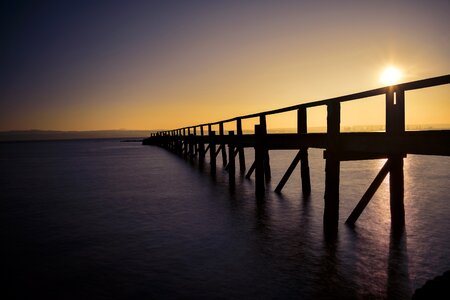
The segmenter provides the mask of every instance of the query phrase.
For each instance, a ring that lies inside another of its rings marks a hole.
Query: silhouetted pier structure
[[[178,155],[190,160],[197,159],[200,167],[204,166],[205,158],[209,151],[211,176],[215,176],[217,157],[221,154],[223,166],[228,170],[230,187],[235,185],[236,159],[237,155],[240,173],[248,178],[255,172],[255,192],[257,198],[263,198],[266,191],[265,182],[271,178],[269,150],[277,150],[294,149],[299,151],[276,188],[275,192],[280,192],[296,167],[300,162],[302,192],[307,196],[311,191],[310,175],[308,160],[308,148],[317,148],[324,149],[325,168],[324,229],[337,229],[339,214],[340,161],[378,159],[388,159],[347,220],[347,224],[353,225],[361,214],[385,178],[389,174],[391,220],[393,227],[402,228],[405,221],[403,160],[407,154],[436,155],[450,156],[450,130],[428,131],[405,131],[405,92],[414,90],[443,85],[450,83],[450,75],[446,75],[427,79],[395,85],[319,101],[301,104],[220,121],[153,133],[150,137],[144,140],[143,144],[160,146]],[[341,103],[385,94],[385,132],[340,132],[341,110]],[[297,110],[297,133],[273,133],[267,133],[266,116],[283,113]],[[327,106],[327,133],[307,133],[307,108]],[[259,118],[259,124],[254,126],[254,134],[244,134],[242,128],[242,119]],[[243,148],[254,148],[255,158],[247,171]],[[232,131],[225,135],[224,128],[225,123],[235,123],[236,132]],[[212,130],[213,125],[219,126],[219,133]]]

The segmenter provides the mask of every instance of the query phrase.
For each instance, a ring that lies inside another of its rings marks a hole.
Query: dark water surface
[[[220,168],[214,181],[208,174],[208,167],[203,170],[159,148],[109,140],[89,141],[43,142],[15,144],[0,144],[0,196],[2,293],[12,299],[307,299],[409,298],[415,290],[428,280],[450,269],[450,159],[443,157],[408,156],[405,160],[405,196],[406,228],[402,237],[391,236],[387,178],[358,221],[354,229],[349,228],[344,222],[383,164],[382,160],[342,163],[340,225],[337,239],[331,242],[324,239],[322,223],[324,180],[324,162],[321,151],[310,150],[312,193],[308,199],[302,196],[298,171],[294,174],[280,196],[272,192],[296,153],[291,151],[272,151],[271,158],[273,175],[266,201],[257,204],[254,197],[254,182],[237,177],[235,192],[229,191],[227,173]],[[248,150],[247,166],[251,163],[252,150]]]

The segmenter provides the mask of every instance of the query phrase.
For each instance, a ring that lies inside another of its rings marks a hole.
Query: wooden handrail
[[[450,83],[450,74],[446,75],[430,78],[384,87],[361,92],[315,101],[310,102],[267,111],[260,112],[236,117],[219,121],[201,124],[193,126],[182,127],[174,130],[187,129],[194,127],[205,126],[210,126],[237,121],[239,119],[246,119],[282,113],[297,110],[301,108],[307,108],[321,106],[329,104],[331,102],[344,102],[356,100],[385,94],[390,91],[405,91],[418,89],[442,85]]]

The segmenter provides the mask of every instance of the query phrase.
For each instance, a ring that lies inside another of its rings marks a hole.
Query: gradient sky
[[[52,129],[57,130],[146,129],[169,129],[224,119],[236,116],[380,87],[379,75],[385,67],[393,63],[403,71],[402,82],[450,74],[450,0],[398,1],[188,1],[6,1],[1,3],[0,94],[0,130]],[[450,124],[450,87],[415,93],[407,104],[407,122],[414,124]],[[343,125],[383,124],[383,98],[373,101],[365,101],[358,105],[343,107]],[[324,110],[311,111],[310,126],[324,125]],[[287,127],[294,125],[292,117],[273,119],[274,127]]]

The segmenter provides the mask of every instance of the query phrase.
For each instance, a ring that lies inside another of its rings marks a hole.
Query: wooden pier
[[[153,133],[150,137],[144,140],[142,144],[160,146],[188,160],[197,160],[199,167],[203,168],[206,155],[209,151],[210,174],[215,177],[217,158],[221,153],[223,166],[228,170],[230,186],[234,187],[236,172],[236,155],[238,158],[239,172],[249,178],[255,173],[255,194],[258,199],[263,199],[266,191],[266,183],[271,177],[269,150],[295,149],[299,151],[274,191],[280,193],[296,166],[300,163],[302,192],[307,195],[311,192],[308,156],[308,148],[317,148],[324,149],[325,169],[325,185],[323,222],[325,230],[334,230],[338,227],[339,207],[340,162],[349,160],[388,159],[346,221],[347,224],[353,225],[357,220],[386,176],[389,175],[391,222],[394,228],[403,228],[405,220],[403,159],[409,154],[434,155],[450,156],[450,130],[428,131],[405,131],[405,92],[414,90],[443,85],[450,83],[450,75],[446,75],[357,93],[238,117],[226,120]],[[340,132],[341,112],[341,103],[381,95],[385,96],[386,116],[385,132],[356,132],[346,133]],[[283,113],[297,110],[297,133],[287,134],[269,134],[267,131],[266,116]],[[307,133],[307,108],[327,106],[327,133]],[[254,126],[254,134],[244,134],[242,128],[242,119],[259,118],[259,124]],[[254,148],[255,158],[247,171],[244,148]],[[232,131],[225,135],[224,128],[225,123],[235,123],[236,132]],[[212,131],[212,126],[219,126],[219,132]]]

